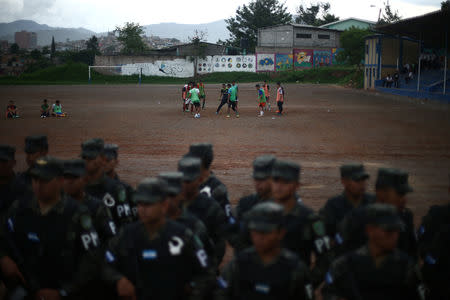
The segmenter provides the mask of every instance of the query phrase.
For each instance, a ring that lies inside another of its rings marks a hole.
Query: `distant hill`
[[[152,35],[159,36],[163,38],[176,38],[184,42],[188,41],[188,37],[193,36],[195,30],[203,31],[207,33],[206,40],[212,43],[216,43],[220,39],[223,41],[229,38],[229,33],[226,27],[225,20],[221,20],[209,23],[201,24],[186,24],[168,23],[164,23],[148,25],[144,26],[144,28],[146,35]]]
[[[65,28],[51,27],[45,24],[39,24],[33,21],[27,20],[20,20],[9,23],[0,23],[0,40],[7,40],[12,43],[14,40],[14,33],[22,30],[36,32],[37,34],[37,42],[39,46],[51,45],[52,36],[54,36],[56,42],[64,42],[68,39],[72,40],[76,40],[87,39],[96,34],[95,32],[82,28]]]
[[[84,28],[67,28],[51,27],[45,24],[39,24],[30,20],[18,20],[10,23],[0,23],[0,40],[7,40],[12,43],[14,40],[14,33],[23,30],[36,32],[39,46],[51,45],[52,36],[54,36],[56,42],[65,42],[67,39],[74,40],[88,39],[93,35],[101,36],[107,33],[96,33]],[[216,43],[219,39],[224,40],[229,39],[229,33],[226,28],[226,24],[224,20],[202,24],[188,24],[166,23],[143,25],[145,34],[149,36],[151,35],[158,36],[162,38],[175,38],[184,42],[188,42],[188,37],[193,36],[195,30],[202,31],[207,33],[206,40],[212,43]]]

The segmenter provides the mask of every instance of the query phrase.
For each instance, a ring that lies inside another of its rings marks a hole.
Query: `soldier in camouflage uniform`
[[[344,187],[343,193],[334,197],[329,199],[321,210],[319,214],[324,218],[328,234],[329,233],[332,237],[336,234],[338,225],[350,211],[358,207],[365,206],[374,202],[375,198],[374,196],[366,193],[367,181],[369,179],[369,175],[362,164],[349,164],[340,166],[341,182]]]
[[[398,248],[408,254],[413,259],[417,259],[417,242],[413,220],[413,215],[411,210],[405,207],[406,203],[406,197],[407,193],[412,192],[412,188],[408,185],[408,174],[400,170],[383,168],[378,171],[376,186],[376,202],[393,205],[397,210],[399,216],[403,223],[400,233],[398,243]],[[367,242],[367,237],[365,233],[366,211],[366,207],[361,207],[348,214],[342,222],[340,230],[338,242],[339,246],[339,253],[355,250],[363,245]]]
[[[275,161],[275,156],[271,155],[263,155],[255,159],[253,163],[253,176],[255,189],[256,193],[244,197],[240,199],[236,208],[237,226],[236,227],[237,234],[236,241],[233,242],[234,251],[240,251],[250,246],[251,242],[247,226],[246,225],[245,215],[256,205],[264,202],[273,201],[271,190],[272,182],[271,173],[273,164]]]
[[[131,201],[134,190],[130,185],[120,179],[116,171],[116,167],[118,166],[119,162],[118,157],[118,153],[119,147],[115,144],[104,144],[104,152],[106,161],[105,164],[105,172],[107,176],[119,182],[123,186],[125,187],[127,195],[127,199],[130,199],[132,206],[132,210],[135,220],[137,220],[137,205]]]
[[[97,267],[94,254],[100,243],[98,235],[94,228],[90,214],[86,207],[80,205],[74,200],[62,195],[63,175],[63,163],[57,159],[50,157],[40,157],[28,173],[32,178],[34,196],[26,201],[15,201],[7,214],[6,229],[0,237],[0,265],[10,291],[10,296],[16,299],[21,299],[26,295],[32,299],[61,299],[68,296],[74,298],[82,294],[82,287],[91,279]]]
[[[313,299],[314,293],[308,267],[291,251],[282,248],[282,241],[286,231],[284,227],[284,207],[275,203],[267,202],[255,205],[248,214],[249,225],[253,247],[248,248],[237,254],[233,261],[226,266],[219,281],[221,288],[218,292],[217,300],[228,299]]]
[[[86,164],[84,160],[78,159],[68,160],[64,161],[64,184],[63,189],[66,194],[85,206],[89,209],[93,222],[95,228],[99,235],[102,242],[103,243],[112,237],[117,234],[117,229],[112,217],[111,212],[101,200],[90,195],[85,192],[86,178]]]
[[[300,166],[296,163],[277,159],[272,168],[272,195],[275,202],[281,204],[285,209],[286,234],[282,243],[282,247],[292,251],[296,254],[310,267],[312,266],[312,253],[315,257],[315,263],[312,272],[312,279],[315,286],[319,285],[323,280],[325,274],[333,257],[330,238],[327,234],[323,220],[308,207],[297,201],[296,193],[300,184]]]
[[[105,255],[107,262],[104,272],[104,279],[114,285],[120,298],[130,299],[203,299],[214,280],[214,274],[210,266],[207,255],[198,239],[191,230],[178,223],[166,218],[168,203],[166,196],[167,187],[166,182],[160,179],[149,178],[143,180],[138,186],[134,196],[138,206],[139,221],[125,226],[117,237],[112,239]]]
[[[20,187],[19,192],[17,196],[18,198],[24,195],[28,197],[32,194],[31,177],[29,172],[34,165],[36,160],[40,157],[47,156],[48,152],[49,145],[48,144],[47,136],[43,135],[36,135],[32,136],[27,136],[25,140],[25,145],[26,161],[28,168],[25,172],[19,173],[17,176],[17,182]]]
[[[400,230],[403,225],[394,207],[390,205],[376,203],[366,207],[367,213],[367,223],[365,227],[368,237],[368,243],[360,248],[344,255],[335,260],[326,276],[326,284],[323,290],[324,300],[345,299],[360,299],[369,300],[373,299],[400,300],[420,299],[423,290],[412,259],[405,253],[396,248]]]
[[[199,158],[201,161],[201,175],[202,181],[200,185],[200,193],[213,198],[219,203],[228,218],[232,218],[231,207],[228,197],[227,187],[217,178],[211,170],[211,165],[213,161],[213,146],[208,143],[199,143],[190,145],[189,151],[186,156]]]
[[[444,205],[432,206],[422,220],[422,223],[418,231],[420,257],[423,261],[422,274],[423,272],[423,279],[430,293],[428,299],[450,299],[450,286],[448,282],[450,275],[450,203]],[[450,185],[448,191],[450,195]]]
[[[208,234],[206,227],[202,221],[186,210],[182,210],[183,193],[182,195],[183,174],[180,172],[163,172],[157,176],[167,183],[167,194],[168,204],[167,217],[191,229],[194,235],[198,236],[203,244],[205,250],[211,259],[210,259],[211,265],[213,265],[213,261],[211,260],[214,256],[214,244]]]
[[[127,198],[127,190],[123,185],[107,176],[104,171],[105,160],[104,149],[104,143],[102,139],[96,138],[85,141],[82,145],[81,157],[86,161],[86,177],[87,183],[85,189],[87,194],[100,199],[108,208],[111,212],[114,222],[117,227],[117,232],[124,225],[133,222],[132,200]]]
[[[178,171],[183,173],[183,209],[200,219],[205,225],[208,231],[208,234],[214,243],[214,262],[218,265],[222,261],[225,251],[226,240],[229,236],[228,229],[228,222],[224,212],[218,203],[211,198],[199,193],[199,186],[201,183],[201,160],[197,158],[185,157],[178,162]]]
[[[14,170],[16,164],[15,155],[16,150],[14,147],[7,145],[0,145],[0,193],[1,197],[0,202],[0,221],[2,216],[6,213],[10,206],[16,198],[18,191],[16,176]]]

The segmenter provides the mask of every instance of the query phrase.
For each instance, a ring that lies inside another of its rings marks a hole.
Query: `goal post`
[[[122,69],[127,69],[131,70],[131,75],[135,75],[135,74],[139,75],[139,85],[140,83],[141,85],[142,81],[143,68],[138,66],[88,66],[88,82],[91,83],[92,81],[92,70],[98,69],[100,70],[104,70],[106,71],[100,74],[107,75],[117,75],[122,76]],[[134,72],[132,71],[135,70]]]

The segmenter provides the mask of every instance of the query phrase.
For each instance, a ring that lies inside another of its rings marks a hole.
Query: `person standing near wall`
[[[277,114],[281,116],[282,115],[284,99],[284,88],[282,87],[280,82],[277,82],[277,96],[276,100],[278,107]]]

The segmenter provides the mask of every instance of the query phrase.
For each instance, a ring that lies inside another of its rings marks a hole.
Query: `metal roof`
[[[445,47],[445,35],[450,33],[450,10],[441,10],[433,12],[423,15],[405,19],[392,24],[379,25],[375,27],[377,31],[388,34],[395,35],[407,36],[411,38],[424,41],[427,46]]]
[[[321,28],[332,25],[337,24],[350,20],[354,20],[366,23],[373,25],[377,24],[375,23],[377,22],[361,19],[352,17],[336,21],[319,26]]]

